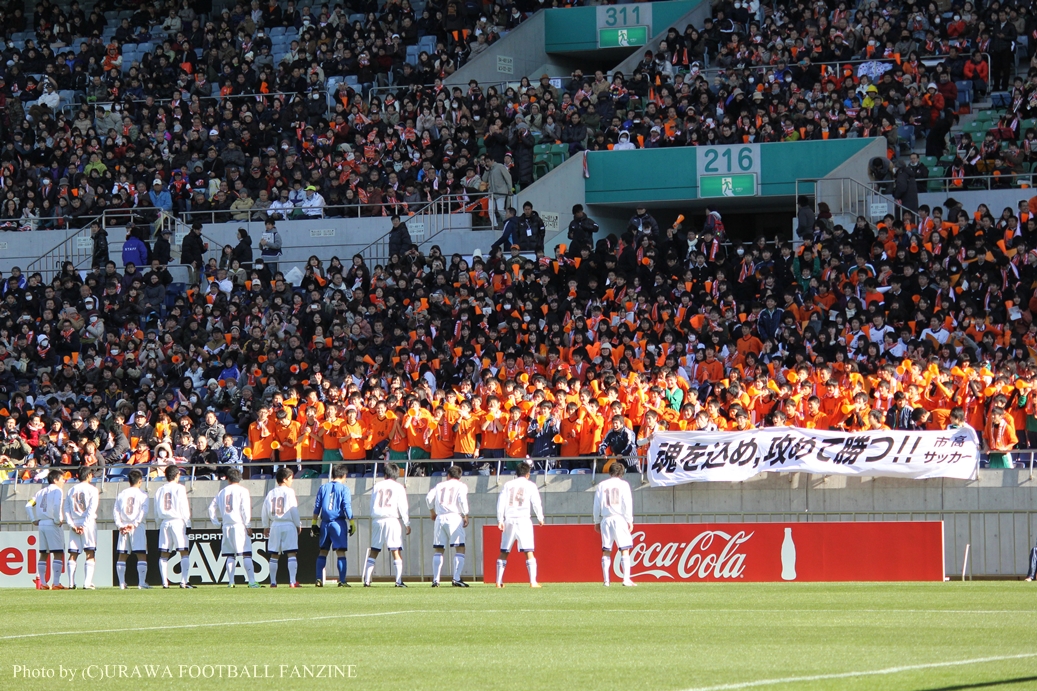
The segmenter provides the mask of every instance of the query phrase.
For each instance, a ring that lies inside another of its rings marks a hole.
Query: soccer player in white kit
[[[115,524],[119,531],[117,546],[118,558],[116,566],[120,589],[126,589],[126,563],[128,555],[132,552],[137,557],[138,589],[149,589],[150,585],[146,583],[147,568],[146,553],[146,525],[149,497],[140,487],[143,476],[140,470],[132,469],[127,476],[130,486],[117,496],[113,511]]]
[[[246,573],[249,589],[262,587],[256,582],[252,557],[252,545],[249,530],[251,519],[251,499],[249,491],[240,485],[241,473],[237,468],[231,467],[226,470],[225,477],[228,483],[214,498],[209,507],[209,517],[211,522],[218,526],[222,526],[223,536],[221,548],[221,554],[226,557],[226,569],[230,588],[235,587],[235,570],[237,557],[241,555]]]
[[[462,471],[459,466],[453,465],[447,471],[448,479],[440,483],[430,490],[426,498],[434,524],[433,533],[433,576],[432,587],[438,587],[443,563],[446,546],[454,547],[455,551],[452,583],[453,587],[470,587],[461,578],[465,557],[465,529],[468,524],[468,487],[461,481]]]
[[[63,487],[65,480],[62,471],[52,468],[47,475],[47,486],[39,490],[27,504],[26,511],[31,521],[38,527],[39,535],[37,572],[41,590],[60,590],[65,589],[59,581],[63,571],[64,553],[64,536],[61,527],[64,522],[64,505]],[[51,586],[46,583],[46,572],[48,553],[52,558],[52,573]]]
[[[298,540],[301,532],[301,525],[296,494],[292,488],[293,472],[286,467],[280,467],[276,473],[277,487],[268,492],[263,503],[261,522],[267,542],[270,570],[270,587],[277,588],[277,573],[280,554],[286,555],[289,577],[289,588],[298,588],[297,571]]]
[[[504,588],[503,580],[508,554],[516,543],[520,552],[526,553],[526,563],[531,588],[540,588],[537,579],[537,565],[534,553],[533,525],[530,516],[530,509],[534,512],[541,526],[544,525],[541,497],[538,488],[529,478],[531,467],[527,461],[518,463],[517,472],[518,477],[506,483],[499,494],[497,505],[498,528],[502,531],[500,554],[497,563],[496,587]]]
[[[630,551],[632,544],[633,517],[632,512],[632,496],[629,483],[624,480],[625,468],[623,464],[617,461],[612,463],[609,470],[610,478],[598,484],[595,493],[593,508],[593,518],[596,532],[600,533],[602,540],[602,570],[605,587],[610,586],[610,558],[613,545],[620,551],[624,586],[637,586],[630,578],[631,564]]]
[[[181,579],[180,589],[193,589],[189,582],[190,570],[189,548],[186,531],[191,527],[191,511],[185,487],[178,482],[182,470],[174,464],[166,467],[164,473],[167,481],[155,494],[155,518],[159,525],[159,542],[160,558],[159,562],[163,588],[168,590],[168,561],[174,552],[178,552],[180,556]]]
[[[79,482],[70,490],[65,500],[65,516],[72,533],[69,540],[68,570],[70,589],[76,589],[76,557],[81,551],[85,556],[85,566],[84,589],[94,589],[93,580],[95,569],[95,555],[97,543],[97,533],[96,522],[99,499],[99,490],[90,483],[95,472],[89,467],[80,467],[78,474]]]
[[[382,549],[390,550],[393,561],[396,581],[395,587],[407,587],[402,581],[402,537],[401,520],[406,529],[406,534],[410,535],[411,529],[409,523],[409,507],[405,488],[396,481],[399,474],[398,465],[390,462],[383,466],[383,480],[374,485],[371,496],[371,542],[363,573],[363,587],[370,587],[377,557]]]

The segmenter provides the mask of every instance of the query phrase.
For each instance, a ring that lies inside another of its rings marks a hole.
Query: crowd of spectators
[[[27,18],[17,2],[0,12],[8,39],[0,68],[3,149],[0,158],[0,229],[26,230],[81,226],[105,211],[137,208],[139,220],[153,220],[159,209],[209,222],[269,216],[392,215],[446,194],[457,195],[459,207],[489,188],[487,160],[507,166],[509,187],[526,186],[534,180],[534,146],[539,142],[563,142],[571,151],[886,135],[893,148],[927,136],[927,154],[942,156],[960,103],[998,89],[1014,88],[1013,108],[995,134],[1018,141],[1027,161],[1035,155],[1019,125],[1035,101],[1033,76],[1010,81],[1015,61],[1033,54],[1034,17],[1026,5],[992,3],[980,11],[970,1],[944,6],[871,2],[852,9],[846,2],[720,2],[702,26],[673,27],[660,47],[646,54],[629,74],[575,71],[568,79],[523,78],[517,86],[444,87],[444,79],[543,4],[538,2],[480,4],[450,0],[342,6],[259,0],[215,12],[203,0],[143,3],[119,17],[111,3],[63,8],[43,0]]]
[[[875,228],[862,219],[850,230],[818,216],[814,235],[798,249],[759,240],[729,249],[720,214],[711,211],[703,228],[662,227],[644,207],[636,210],[625,233],[595,238],[596,224],[576,207],[568,244],[523,253],[517,244],[470,257],[423,254],[412,244],[374,268],[360,258],[309,258],[302,279],[291,286],[277,266],[262,259],[211,266],[185,294],[166,295],[170,274],[156,259],[147,270],[102,263],[84,279],[69,265],[49,284],[15,270],[6,278],[0,312],[0,397],[4,402],[0,461],[28,480],[50,465],[193,462],[209,469],[238,462],[259,473],[275,464],[338,461],[408,460],[418,474],[453,459],[476,471],[494,471],[494,459],[560,457],[569,468],[589,466],[595,457],[620,457],[635,468],[645,440],[659,430],[738,430],[785,425],[838,430],[933,429],[968,423],[980,431],[997,464],[1012,464],[1005,452],[1037,443],[1037,324],[1033,323],[1037,271],[1037,198],[995,216],[983,205],[969,215],[951,198],[944,209],[921,207],[917,224],[888,217]]]

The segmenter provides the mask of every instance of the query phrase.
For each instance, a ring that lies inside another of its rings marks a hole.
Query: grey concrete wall
[[[1030,189],[1018,189],[940,192],[927,192],[919,195],[919,204],[925,204],[932,208],[943,205],[943,202],[952,197],[962,203],[963,207],[970,215],[977,209],[980,204],[986,204],[995,218],[999,218],[1003,208],[1010,207],[1017,216],[1018,203],[1029,199],[1037,195],[1037,190]]]
[[[1025,573],[1028,551],[1037,536],[1037,482],[1020,470],[983,470],[976,481],[903,479],[767,474],[743,483],[699,483],[670,488],[638,487],[636,476],[629,476],[634,486],[634,513],[636,522],[779,522],[903,520],[944,520],[945,529],[946,574],[960,577],[965,546],[971,544],[971,571],[975,576],[1020,577]],[[594,486],[591,476],[538,476],[533,476],[541,490],[547,523],[586,523],[590,521]],[[406,574],[415,577],[428,576],[431,566],[431,523],[424,497],[439,478],[411,478],[406,481],[413,530],[406,543]],[[494,523],[498,490],[495,477],[467,477],[472,520],[468,529],[469,558],[465,572],[481,574],[481,526]],[[349,573],[357,574],[360,561],[369,543],[367,516],[373,479],[349,479],[360,526],[349,552]],[[0,529],[27,530],[24,502],[38,489],[39,485],[0,485]],[[196,528],[210,527],[205,517],[209,503],[221,485],[214,481],[199,481],[188,488]],[[297,480],[294,484],[305,524],[311,514],[313,498],[320,480]],[[126,485],[108,484],[103,491],[101,506],[102,528],[108,528],[115,495]],[[253,513],[257,525],[262,500],[274,482],[245,481],[253,496]],[[379,574],[389,573],[389,563],[379,563]]]

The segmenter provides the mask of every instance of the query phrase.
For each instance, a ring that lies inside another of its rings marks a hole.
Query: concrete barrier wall
[[[976,481],[936,480],[921,481],[874,478],[768,474],[743,483],[700,483],[671,488],[637,487],[637,476],[628,476],[634,486],[635,522],[775,522],[909,520],[943,520],[945,524],[945,568],[948,576],[960,578],[965,545],[971,545],[971,572],[974,576],[1016,578],[1025,574],[1028,551],[1037,536],[1037,483],[1021,470],[983,470]],[[594,488],[591,476],[539,476],[534,477],[541,490],[547,523],[590,523]],[[431,522],[424,497],[439,478],[409,478],[406,482],[413,530],[405,542],[407,575],[428,578],[431,567]],[[482,526],[496,524],[497,477],[466,477],[472,518],[468,530],[469,555],[465,574],[481,574]],[[372,479],[349,479],[360,526],[349,550],[349,573],[356,575],[369,542],[369,507]],[[0,485],[0,529],[27,530],[24,504],[40,485]],[[201,480],[188,488],[196,528],[209,526],[206,509],[221,484]],[[318,480],[298,480],[294,484],[304,525],[308,524]],[[258,525],[262,500],[273,481],[244,481],[253,496],[254,525]],[[99,515],[108,529],[115,496],[126,484],[106,484]],[[378,565],[379,574],[388,574],[391,566],[387,561]],[[153,495],[157,486],[152,479],[149,493]]]

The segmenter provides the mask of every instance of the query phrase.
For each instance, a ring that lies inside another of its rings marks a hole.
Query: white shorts
[[[380,551],[384,549],[395,550],[402,549],[402,528],[399,519],[394,518],[373,519],[371,533],[371,549]]]
[[[64,536],[62,528],[49,521],[46,525],[41,523],[38,527],[39,537],[39,545],[38,550],[40,553],[53,552],[64,552],[65,545],[64,540]]]
[[[147,545],[145,526],[142,524],[127,534],[120,533],[117,544],[117,553],[145,553]]]
[[[533,525],[531,520],[523,521],[506,521],[501,542],[501,552],[510,552],[516,541],[520,552],[530,552],[534,550],[534,542]]]
[[[188,545],[185,522],[180,519],[170,519],[162,522],[159,528],[159,549],[164,552],[181,551],[187,551]]]
[[[632,548],[632,537],[626,521],[620,516],[610,516],[603,519],[600,524],[602,543],[603,550],[611,550],[614,544],[620,550]]]
[[[97,530],[95,521],[90,521],[83,525],[84,532],[79,534],[70,529],[69,534],[69,552],[75,554],[88,551],[95,551],[97,546]]]
[[[223,525],[223,536],[221,548],[221,553],[223,556],[251,554],[252,550],[252,546],[250,534],[250,529],[246,526],[238,524]]]
[[[464,545],[466,536],[462,517],[457,514],[438,515],[435,520],[433,532],[433,547],[444,547],[448,546],[455,547]]]
[[[289,552],[297,552],[299,548],[298,544],[299,532],[297,527],[293,524],[289,522],[278,521],[271,523],[269,530],[269,536],[266,549],[269,554]]]

